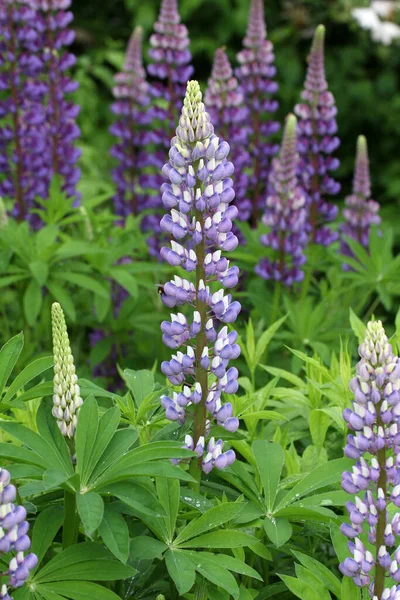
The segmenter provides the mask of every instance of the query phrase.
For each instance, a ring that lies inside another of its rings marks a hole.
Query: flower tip
[[[367,140],[365,136],[363,135],[359,135],[357,139],[357,153],[363,155],[367,155],[368,148],[367,144]]]
[[[315,36],[314,34],[315,39],[323,42],[324,41],[326,29],[324,25],[323,24],[319,24],[321,25],[318,25],[315,31]]]

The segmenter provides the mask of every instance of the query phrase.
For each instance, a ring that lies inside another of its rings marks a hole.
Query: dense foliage
[[[396,68],[400,58],[397,42],[360,29],[352,3],[180,0],[73,2],[67,0],[0,0],[0,334],[0,558],[2,562],[0,597],[5,600],[115,599],[168,600],[262,600],[268,598],[314,600],[397,600],[400,596],[400,361],[400,274],[396,132]],[[397,32],[395,5],[386,15],[392,37]]]

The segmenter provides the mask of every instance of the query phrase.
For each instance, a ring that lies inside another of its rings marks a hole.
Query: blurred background
[[[275,47],[281,120],[298,99],[305,73],[305,61],[314,27],[322,22],[327,28],[326,51],[326,67],[329,86],[337,99],[339,134],[342,144],[338,154],[342,164],[338,175],[343,187],[343,197],[349,190],[357,134],[366,134],[369,143],[374,197],[384,204],[384,214],[395,215],[399,209],[400,185],[399,137],[400,131],[400,27],[400,12],[396,2],[383,1],[371,3],[374,9],[387,24],[381,31],[372,31],[372,10],[370,4],[359,0],[269,0],[264,4],[269,36]],[[82,166],[87,175],[84,185],[96,186],[100,191],[112,185],[107,179],[110,163],[108,151],[112,141],[107,130],[112,117],[108,108],[112,100],[111,89],[113,75],[122,65],[125,48],[133,27],[142,24],[145,34],[144,58],[147,62],[148,39],[158,13],[160,0],[104,0],[100,2],[72,0],[77,36],[74,49],[79,58],[77,71],[80,87],[77,99],[82,108],[79,122],[82,130],[84,151]],[[225,45],[233,64],[247,25],[249,0],[179,0],[182,20],[189,29],[196,78],[205,86],[209,75],[214,49]]]

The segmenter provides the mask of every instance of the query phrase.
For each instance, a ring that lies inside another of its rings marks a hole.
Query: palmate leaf
[[[157,478],[156,483],[157,494],[164,509],[167,516],[163,519],[163,523],[165,532],[164,541],[171,542],[174,536],[175,528],[179,510],[180,498],[180,484],[178,479]]]
[[[118,511],[113,509],[113,505],[104,505],[104,516],[99,528],[99,533],[107,547],[117,559],[126,564],[129,556],[129,542],[130,542],[128,526],[123,516]]]
[[[3,393],[3,391],[9,377],[21,353],[24,343],[24,337],[22,332],[6,342],[0,351],[0,397]]]
[[[225,503],[212,508],[198,518],[192,521],[180,532],[175,541],[177,546],[205,532],[220,526],[238,517],[245,506],[243,504],[233,503]]]
[[[32,550],[38,557],[38,564],[39,564],[50,547],[53,540],[62,525],[64,517],[64,510],[62,506],[48,506],[37,516],[32,532]]]
[[[190,540],[179,544],[179,548],[235,548],[251,546],[253,544],[257,543],[258,539],[242,531],[224,529],[210,533],[207,533],[191,539]]]
[[[265,440],[258,440],[253,443],[252,447],[258,470],[264,490],[265,497],[268,510],[272,511],[274,504],[284,462],[284,454],[280,444],[269,442]]]
[[[76,499],[77,509],[86,533],[90,535],[93,534],[100,525],[103,519],[104,509],[104,503],[102,498],[98,493],[90,492],[84,494],[77,492]]]
[[[339,579],[324,565],[315,559],[306,555],[307,554],[292,550],[294,556],[300,561],[302,565],[310,570],[319,580],[323,585],[339,598],[341,594],[341,587]]]
[[[187,555],[183,551],[170,549],[166,552],[165,559],[166,566],[171,579],[173,580],[180,595],[187,593],[193,586],[195,582],[195,569],[193,563]]]
[[[236,599],[239,597],[239,589],[236,581],[230,571],[219,563],[217,556],[210,553],[206,553],[190,552],[185,552],[185,556],[190,559],[196,571],[200,573],[203,577],[215,585],[225,590]]]
[[[22,388],[33,379],[49,369],[53,366],[54,360],[52,356],[45,357],[35,360],[25,367],[21,373],[19,373],[7,390],[2,400],[4,402],[10,402],[19,390]]]

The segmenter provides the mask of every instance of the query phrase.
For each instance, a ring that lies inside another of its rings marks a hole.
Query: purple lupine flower
[[[351,540],[348,545],[352,556],[339,565],[341,573],[352,578],[358,587],[370,586],[371,596],[380,600],[397,596],[391,591],[384,591],[386,576],[390,576],[396,583],[400,583],[400,547],[394,550],[396,538],[400,533],[400,512],[390,516],[387,509],[389,502],[400,508],[400,478],[399,474],[400,454],[400,359],[394,355],[381,322],[368,322],[365,340],[359,347],[360,360],[356,367],[357,375],[349,384],[355,396],[352,409],[344,409],[343,417],[355,434],[349,434],[344,452],[347,457],[357,459],[352,471],[343,473],[342,486],[345,491],[354,496],[356,500],[346,503],[351,522],[341,525],[341,532]],[[366,548],[359,536],[367,531],[371,549]],[[374,567],[374,574],[372,578],[371,571]]]
[[[16,555],[10,558],[7,574],[9,575],[8,585],[14,588],[19,588],[25,583],[29,576],[29,572],[38,564],[38,558],[34,553],[24,554],[31,547],[31,542],[28,534],[29,524],[26,520],[26,509],[22,506],[15,504],[17,492],[16,487],[10,483],[10,473],[4,469],[0,469],[0,554],[6,554],[12,551]],[[0,598],[7,600],[12,600],[8,594],[7,585],[2,585],[0,593]]]
[[[271,136],[279,130],[280,126],[278,122],[272,120],[270,116],[278,109],[278,101],[273,97],[278,89],[278,85],[274,79],[276,72],[274,61],[274,52],[272,42],[266,39],[266,27],[264,13],[263,0],[252,0],[251,5],[247,32],[243,42],[243,49],[238,53],[237,57],[240,67],[236,69],[236,75],[245,95],[245,103],[249,111],[250,117],[247,124],[250,135],[250,143],[249,148],[253,168],[250,182],[252,202],[252,218],[253,226],[257,225],[267,191],[267,185],[272,157],[278,152],[278,145],[271,141]]]
[[[148,66],[148,73],[159,81],[154,87],[156,95],[168,103],[167,110],[160,109],[158,117],[163,120],[167,120],[169,129],[166,134],[173,134],[174,126],[185,92],[185,85],[193,73],[193,68],[190,63],[192,58],[189,49],[189,38],[186,26],[180,22],[177,0],[162,0],[159,16],[154,26],[154,32],[150,38],[150,46],[149,55],[152,61]]]
[[[215,51],[211,76],[205,94],[205,102],[215,129],[222,139],[228,140],[232,146],[232,160],[235,166],[235,203],[238,208],[238,218],[243,221],[250,219],[252,206],[248,195],[249,177],[246,169],[251,167],[251,158],[247,149],[249,129],[243,125],[249,114],[248,108],[244,104],[244,95],[238,84],[237,80],[233,75],[232,69],[227,55],[223,47]]]
[[[326,195],[336,195],[340,190],[340,184],[331,177],[330,173],[339,167],[339,160],[331,155],[341,143],[337,136],[336,109],[335,100],[328,87],[325,75],[324,58],[324,45],[325,29],[324,25],[319,25],[315,32],[311,49],[308,59],[308,66],[304,89],[301,94],[302,103],[296,105],[294,111],[298,118],[298,148],[300,156],[299,171],[303,186],[308,195],[309,213],[309,230],[312,242],[327,246],[337,239],[337,233],[330,230],[325,224],[334,220],[338,212],[338,207],[326,201]]]
[[[347,256],[353,256],[352,251],[343,236],[347,236],[354,239],[368,249],[371,225],[379,225],[381,221],[379,214],[379,203],[371,199],[371,191],[369,167],[367,139],[363,136],[359,136],[357,142],[357,146],[352,195],[346,196],[345,203],[345,207],[343,211],[345,222],[341,227],[341,253]]]
[[[161,140],[159,132],[152,130],[150,126],[157,115],[157,109],[149,105],[152,91],[147,81],[142,58],[142,28],[137,26],[130,39],[122,72],[116,75],[113,91],[116,100],[110,109],[118,117],[109,130],[118,140],[111,150],[111,154],[119,163],[112,173],[117,189],[114,200],[116,214],[125,217],[129,214],[139,215],[143,210],[155,209],[161,205],[158,191],[162,181],[160,172],[165,160],[164,152],[149,152],[149,145],[157,145]],[[155,215],[146,215],[142,222],[143,231],[159,232],[159,218]],[[155,256],[159,251],[154,235],[148,239],[150,253]]]
[[[0,120],[5,120],[0,129],[0,169],[2,176],[0,183],[0,195],[15,200],[13,212],[20,219],[26,218],[36,196],[44,198],[46,194],[46,182],[48,170],[45,160],[43,126],[45,115],[42,103],[46,88],[38,79],[43,67],[43,62],[38,55],[41,45],[41,39],[36,12],[27,0],[4,0],[0,6],[0,87],[2,94],[0,105]]]
[[[305,261],[304,249],[308,241],[308,236],[305,230],[307,220],[306,197],[304,192],[298,183],[297,171],[298,165],[298,155],[296,149],[296,119],[295,115],[289,115],[286,120],[282,144],[279,156],[273,159],[270,180],[271,193],[267,196],[265,212],[261,221],[270,228],[269,233],[261,236],[260,240],[263,245],[269,248],[272,256],[263,258],[256,267],[256,273],[266,280],[272,279],[283,283],[288,286],[303,279],[304,275],[302,268]]]
[[[162,258],[172,266],[179,266],[194,276],[195,282],[177,277],[163,287],[161,298],[165,305],[171,308],[187,304],[191,307],[189,317],[180,312],[171,316],[171,321],[164,321],[161,326],[164,344],[177,351],[170,360],[162,363],[162,371],[173,385],[182,387],[180,392],[173,392],[172,397],[163,397],[162,402],[167,418],[183,424],[192,416],[194,420],[193,435],[186,439],[185,444],[203,457],[202,468],[207,474],[212,467],[223,468],[234,461],[234,451],[222,452],[222,441],[211,438],[205,449],[205,439],[210,432],[211,420],[231,432],[235,432],[240,423],[234,415],[231,403],[222,404],[220,395],[236,393],[238,370],[228,364],[230,359],[236,359],[240,353],[236,332],[228,330],[227,324],[234,322],[241,308],[239,303],[221,289],[213,293],[208,286],[214,281],[229,289],[237,284],[239,271],[221,252],[236,249],[238,241],[232,231],[232,221],[239,211],[232,203],[235,195],[231,176],[235,168],[227,159],[230,145],[213,134],[214,130],[204,106],[199,84],[192,80],[188,85],[176,136],[172,139],[168,162],[162,170],[169,182],[162,185],[163,205],[171,211],[161,221],[162,230],[173,237],[171,244],[160,249]]]
[[[80,108],[71,101],[70,96],[78,87],[78,83],[70,78],[69,69],[75,65],[76,57],[66,49],[74,42],[75,33],[68,27],[73,19],[73,13],[67,10],[71,4],[71,0],[29,0],[31,6],[36,9],[37,28],[41,36],[41,51],[39,55],[44,64],[43,76],[41,84],[46,86],[45,104],[46,114],[46,127],[42,134],[46,137],[45,150],[47,163],[50,167],[47,182],[48,189],[53,174],[61,175],[64,190],[67,196],[74,199],[79,204],[80,196],[75,187],[80,179],[80,170],[76,165],[81,153],[75,144],[80,132],[75,120]]]

